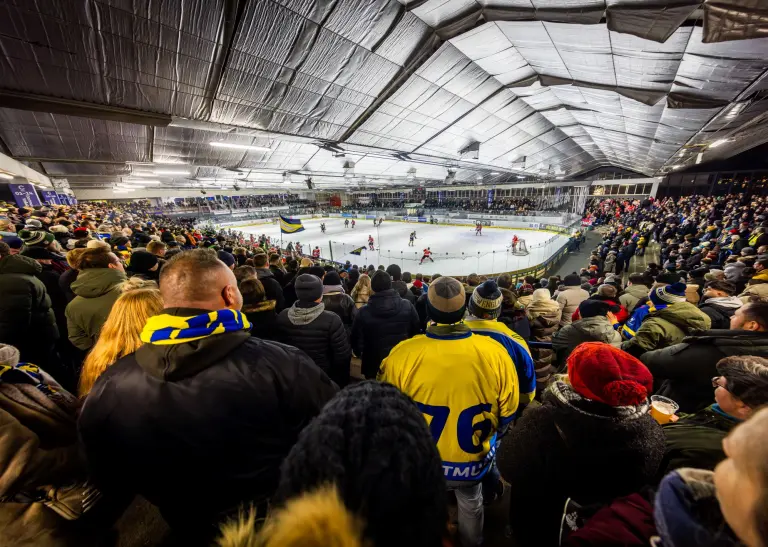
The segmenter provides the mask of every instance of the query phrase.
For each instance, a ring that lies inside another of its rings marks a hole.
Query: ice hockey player
[[[431,262],[435,262],[434,261],[431,257],[431,251],[430,247],[427,247],[427,248],[423,250],[423,255],[421,259],[419,264],[421,265],[425,259],[429,259]]]
[[[351,224],[351,228],[355,228],[356,221],[353,219],[352,218]]]
[[[374,247],[374,240],[372,236],[370,235],[369,234],[368,240],[368,244],[369,250],[375,250]]]
[[[318,246],[316,246],[312,251],[312,258],[315,259],[319,259],[320,257],[320,250]]]
[[[477,236],[480,235],[481,237],[482,233],[482,223],[478,222],[476,225],[475,231],[475,235]]]
[[[411,232],[409,236],[409,246],[414,246],[415,235],[415,231],[413,232]]]
[[[326,227],[324,223],[321,223],[320,228],[321,228],[321,232],[324,233],[326,232]]]

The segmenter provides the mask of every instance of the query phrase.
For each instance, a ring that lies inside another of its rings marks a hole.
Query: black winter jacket
[[[346,386],[349,381],[351,350],[347,333],[339,316],[334,313],[325,311],[322,303],[317,304],[313,303],[309,304],[298,301],[291,308],[281,311],[277,319],[278,335],[281,342],[297,347],[303,351],[341,387]]]
[[[347,332],[351,330],[354,321],[357,314],[357,308],[353,299],[347,294],[340,292],[332,292],[323,295],[322,301],[325,306],[325,310],[337,314],[342,321]]]
[[[264,287],[266,300],[276,300],[276,310],[278,313],[284,309],[285,309],[286,305],[282,287],[275,277],[273,273],[270,269],[257,269],[257,277]]]
[[[392,288],[404,299],[405,299],[412,304],[415,305],[417,299],[415,295],[408,289],[407,285],[404,281],[401,280],[397,281],[392,281]]]
[[[191,535],[199,533],[198,541],[217,531],[213,527],[222,515],[252,501],[259,503],[275,493],[281,464],[303,428],[338,391],[328,377],[302,352],[288,346],[251,337],[246,330],[216,335],[183,344],[163,345],[147,344],[107,369],[97,381],[82,410],[78,426],[92,476],[103,489],[140,494],[159,507],[168,524]],[[163,311],[182,316],[196,315],[207,311],[177,308]]]
[[[716,363],[723,358],[729,356],[750,355],[768,358],[768,333],[742,330],[708,330],[693,336],[685,337],[681,343],[663,349],[646,352],[640,358],[653,375],[657,394],[671,398],[680,405],[680,412],[691,414],[707,407],[713,403],[713,389],[710,380],[717,375]]]
[[[636,412],[623,417],[620,411],[605,404],[581,398],[565,403],[553,392],[563,383],[557,382],[543,394],[543,405],[527,410],[502,440],[497,456],[498,468],[505,480],[515,485],[510,500],[510,522],[520,545],[557,546],[557,540],[564,503],[569,496],[581,504],[606,503],[617,497],[635,492],[654,478],[664,456],[665,438],[660,425],[647,413]]]
[[[415,308],[407,301],[399,296],[394,289],[388,289],[371,295],[367,304],[360,309],[352,329],[351,339],[353,351],[362,359],[362,373],[367,378],[375,378],[382,360],[388,356],[392,348],[401,342],[419,333],[420,329],[420,320]]]
[[[20,255],[10,255],[0,259],[0,343],[14,345],[21,353],[21,360],[45,366],[48,362],[52,348],[59,337],[59,333],[50,298],[43,283],[36,277],[42,271],[42,267],[36,260]]]

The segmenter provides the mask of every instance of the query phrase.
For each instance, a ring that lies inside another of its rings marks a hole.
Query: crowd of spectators
[[[136,203],[20,208],[0,203],[0,524],[8,545],[97,545],[115,542],[113,525],[137,495],[156,506],[179,544],[190,545],[482,545],[485,504],[507,503],[510,529],[518,545],[650,545],[706,545],[768,545],[766,448],[761,439],[768,425],[768,347],[768,274],[763,273],[768,247],[764,230],[766,200],[740,196],[590,203],[584,220],[601,227],[602,239],[579,272],[544,278],[470,275],[463,279],[402,271],[398,265],[325,265],[230,230],[204,231],[177,220],[151,216]],[[662,258],[641,271],[637,266],[651,246]],[[448,518],[452,498],[458,507],[456,527]]]

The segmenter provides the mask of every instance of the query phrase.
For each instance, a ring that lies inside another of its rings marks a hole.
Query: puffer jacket
[[[258,279],[263,285],[266,299],[271,300],[275,300],[276,304],[276,311],[279,312],[286,308],[286,302],[282,286],[280,284],[272,271],[266,268],[260,268],[256,270]]]
[[[51,301],[44,284],[35,276],[42,271],[42,266],[35,260],[21,255],[10,255],[0,259],[0,343],[13,345],[21,351],[21,360],[41,364],[48,363],[51,351],[59,337],[59,333]]]
[[[699,309],[710,317],[712,329],[726,329],[730,328],[730,319],[734,314],[743,304],[740,298],[732,295],[727,297],[712,297],[704,301],[699,305]]]
[[[764,283],[758,283],[749,285],[745,289],[739,296],[739,297],[745,305],[753,296],[761,298],[768,298],[768,282]]]
[[[415,295],[409,290],[407,285],[404,281],[399,280],[399,281],[392,281],[392,287],[402,298],[415,305],[417,299]]]
[[[342,321],[347,332],[351,330],[354,321],[357,314],[357,308],[354,300],[349,296],[340,290],[323,294],[322,302],[325,306],[325,310],[337,314]]]
[[[86,400],[77,425],[93,479],[107,489],[141,495],[158,507],[172,528],[188,537],[187,545],[208,545],[218,532],[218,519],[243,504],[262,503],[274,494],[279,476],[279,467],[303,428],[338,391],[331,381],[302,351],[279,343],[260,340],[244,330],[218,334],[183,343],[166,345],[146,344],[107,369],[97,381]],[[211,310],[171,308],[162,313],[184,317],[206,313]],[[170,465],[158,465],[159,461],[174,462]]]
[[[664,454],[664,436],[660,427],[650,415],[648,402],[640,406],[613,407],[583,398],[562,382],[556,382],[544,393],[542,405],[528,410],[504,436],[497,453],[497,465],[504,479],[514,485],[510,500],[510,519],[518,544],[547,547],[557,545],[563,507],[568,497],[582,505],[608,503],[616,497],[636,492],[655,477]],[[578,472],[557,473],[556,469],[578,469]]]
[[[337,314],[326,311],[323,303],[306,303],[298,301],[292,307],[282,311],[278,316],[277,323],[279,340],[302,350],[335,382],[341,387],[346,386],[349,381],[351,350],[349,339],[341,319]]]
[[[620,304],[624,306],[630,314],[638,305],[642,305],[647,301],[650,290],[646,285],[638,284],[640,285],[631,285],[627,287],[619,298]]]
[[[121,285],[126,279],[126,275],[119,270],[108,268],[85,269],[79,272],[77,279],[71,285],[72,290],[76,296],[67,306],[65,313],[67,320],[69,341],[80,350],[88,350],[95,344],[99,333],[121,291]]]
[[[616,253],[609,253],[604,262],[604,270],[603,268],[604,273],[615,273]]]
[[[561,327],[570,323],[571,323],[573,313],[577,310],[580,303],[589,298],[589,293],[580,287],[578,286],[569,286],[560,291],[556,300],[562,311],[560,322]]]
[[[560,308],[556,301],[552,300],[540,301],[532,300],[525,310],[530,323],[532,342],[551,342],[553,334],[559,328],[560,316]],[[537,385],[536,390],[537,394],[541,394],[549,382],[554,371],[553,364],[555,356],[554,351],[549,349],[531,347],[531,351],[536,372]]]
[[[648,351],[665,348],[681,342],[685,336],[710,329],[711,321],[709,317],[688,301],[671,304],[664,308],[653,311],[648,314],[632,339],[622,343],[622,349],[637,357]]]
[[[556,354],[555,368],[562,372],[569,354],[580,344],[586,342],[603,342],[619,348],[621,344],[621,336],[614,328],[607,316],[596,316],[575,321],[561,328],[552,338],[553,348]]]
[[[365,306],[359,310],[352,328],[351,339],[352,348],[356,355],[361,356],[363,375],[367,378],[375,378],[382,360],[388,356],[392,348],[401,342],[419,333],[420,325],[419,317],[414,307],[398,295],[394,289],[389,289],[372,294]]]

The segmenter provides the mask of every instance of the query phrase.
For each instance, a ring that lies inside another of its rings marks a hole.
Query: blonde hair
[[[79,270],[80,261],[83,254],[86,250],[85,248],[77,248],[69,251],[66,255],[66,259],[68,264],[71,268],[75,270]]]
[[[158,288],[137,288],[123,293],[116,301],[105,323],[100,332],[98,340],[86,358],[81,372],[78,391],[80,397],[85,397],[90,391],[101,374],[110,366],[123,357],[136,351],[142,344],[139,336],[148,318],[158,314],[163,308],[163,302]]]
[[[361,291],[366,288],[371,292],[371,280],[369,276],[365,275],[361,275],[351,292],[351,296],[354,298]]]
[[[232,521],[222,526],[222,535],[218,541],[219,547],[366,547],[371,544],[363,539],[363,523],[346,508],[334,486],[324,486],[312,492],[304,493],[299,497],[291,500],[281,509],[269,516],[260,531],[256,530],[257,518],[255,510],[251,510],[247,515],[243,514],[237,521]]]

